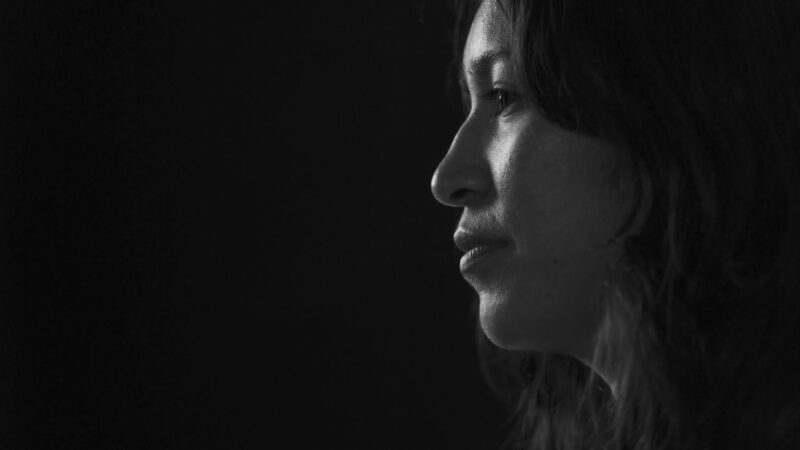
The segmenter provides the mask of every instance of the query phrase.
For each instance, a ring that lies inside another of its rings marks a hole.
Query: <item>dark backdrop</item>
[[[430,193],[430,178],[459,124],[459,111],[445,93],[452,16],[441,1],[365,2],[217,2],[3,2],[2,71],[2,158],[0,165],[2,284],[0,314],[0,448],[26,449],[253,448],[452,449],[496,448],[503,417],[479,374],[473,339],[472,292],[459,275],[452,239],[458,212],[436,204]]]

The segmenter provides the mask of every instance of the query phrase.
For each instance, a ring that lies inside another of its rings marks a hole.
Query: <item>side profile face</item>
[[[461,262],[461,273],[480,296],[480,324],[492,342],[505,349],[546,351],[571,355],[586,361],[590,355],[600,314],[595,302],[600,298],[604,281],[612,278],[623,253],[622,245],[607,242],[620,231],[634,206],[635,194],[628,155],[608,142],[558,128],[543,117],[532,102],[521,99],[526,89],[514,80],[509,55],[509,26],[493,0],[484,0],[474,18],[464,50],[463,65],[472,109],[456,134],[450,148],[433,175],[432,190],[438,202],[463,209],[456,233],[456,244],[465,251],[480,244],[485,248],[468,252]],[[619,240],[637,230],[636,222]]]

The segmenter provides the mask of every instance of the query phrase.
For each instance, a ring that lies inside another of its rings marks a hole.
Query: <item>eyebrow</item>
[[[498,61],[510,58],[510,51],[504,47],[496,50],[492,50],[485,52],[476,58],[470,61],[466,67],[463,67],[459,74],[459,82],[462,88],[466,88],[467,77],[477,78],[484,77],[491,71],[491,69]]]

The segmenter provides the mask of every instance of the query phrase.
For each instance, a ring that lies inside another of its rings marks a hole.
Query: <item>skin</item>
[[[437,200],[447,206],[463,208],[459,229],[490,229],[500,234],[511,245],[490,257],[476,272],[464,273],[465,278],[480,296],[480,324],[490,340],[500,347],[512,350],[539,351],[571,355],[590,365],[599,317],[597,302],[601,297],[604,282],[616,276],[623,249],[619,242],[640,229],[643,215],[639,214],[630,228],[613,243],[607,243],[623,226],[634,205],[635,195],[627,153],[607,142],[558,128],[546,120],[532,103],[510,97],[513,103],[497,117],[498,98],[484,95],[497,85],[523,95],[526,89],[514,80],[510,61],[504,58],[497,61],[484,73],[466,75],[472,107],[432,178],[432,191]],[[484,53],[509,48],[509,26],[493,1],[484,1],[474,18],[464,50],[464,67]]]

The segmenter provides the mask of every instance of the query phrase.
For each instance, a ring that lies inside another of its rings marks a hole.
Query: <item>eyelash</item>
[[[498,87],[491,90],[485,94],[485,98],[490,101],[495,100],[498,105],[497,109],[494,114],[495,118],[499,116],[509,108],[515,104],[518,99],[518,95],[515,93],[503,87]],[[504,106],[501,102],[506,104]]]
[[[499,105],[493,116],[497,117],[519,100],[519,94],[502,87],[496,87],[485,93],[482,97],[487,101],[504,101],[508,103],[504,106]],[[465,118],[468,116],[471,108],[470,96],[469,92],[466,88],[462,88],[461,93],[462,110]],[[500,95],[504,100],[497,99]]]

